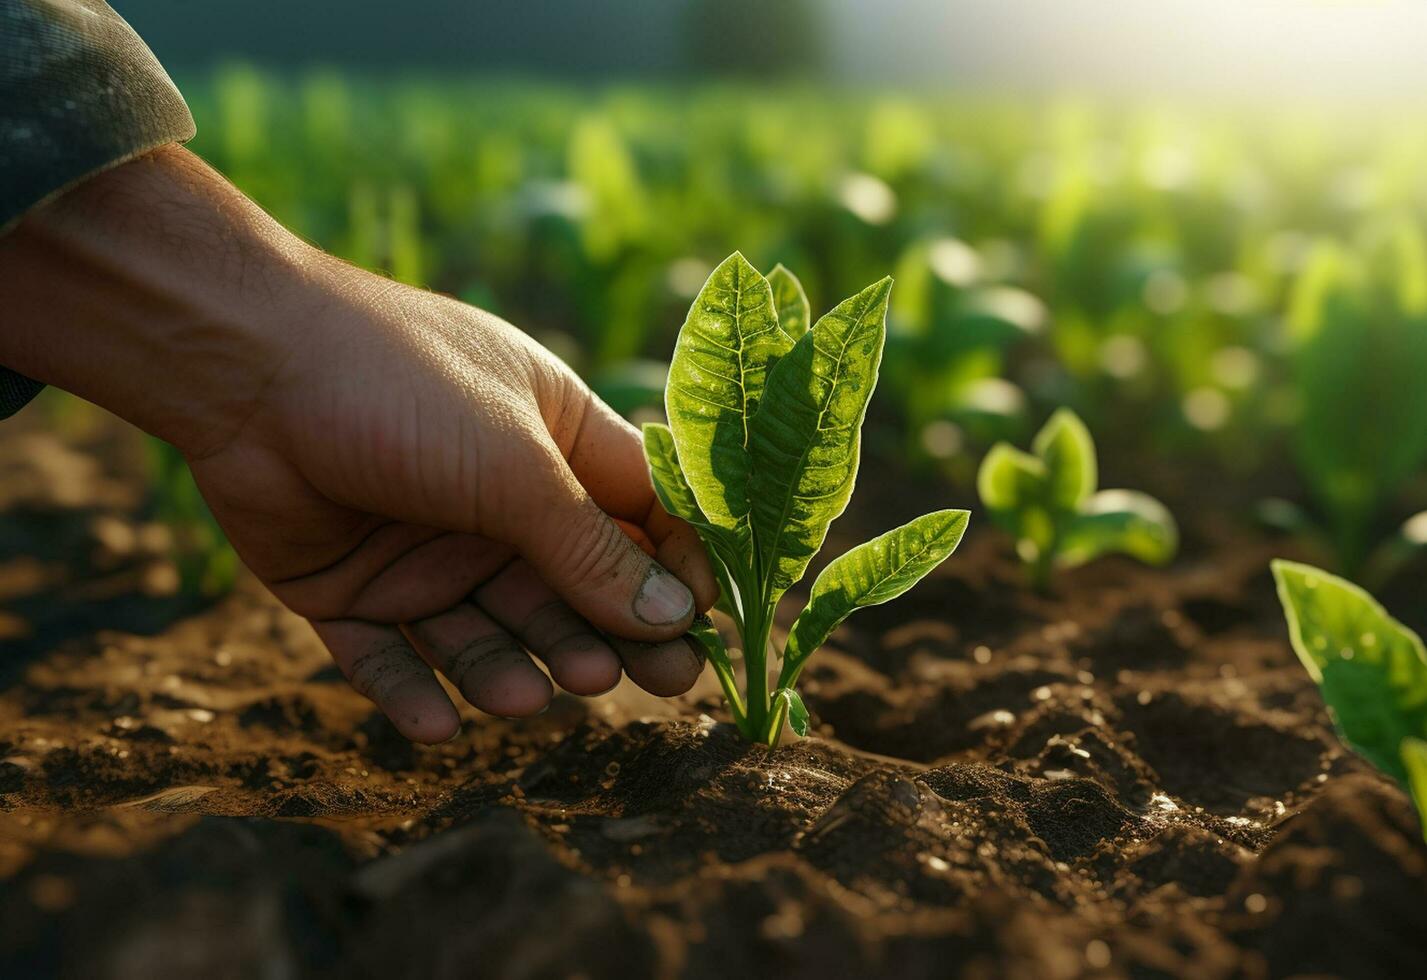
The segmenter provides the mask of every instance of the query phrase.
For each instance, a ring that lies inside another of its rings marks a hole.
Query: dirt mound
[[[729,975],[967,977],[1397,975],[1415,972],[1427,951],[1427,854],[1410,801],[1336,742],[1318,696],[1284,642],[1259,544],[1204,535],[1193,561],[1166,572],[1101,561],[1046,598],[1023,594],[994,537],[980,536],[905,601],[872,612],[841,631],[805,674],[815,736],[772,752],[743,743],[725,719],[710,678],[680,702],[659,702],[625,686],[600,701],[561,697],[547,714],[521,724],[468,714],[462,735],[444,747],[413,747],[345,686],[308,630],[250,583],[201,611],[152,589],[157,552],[106,553],[103,542],[136,540],[144,524],[137,477],[116,448],[54,443],[28,467],[14,440],[38,438],[12,422],[0,431],[0,500],[0,618],[10,631],[0,710],[0,976],[725,976]],[[107,597],[76,626],[54,611],[81,607],[87,594]]]

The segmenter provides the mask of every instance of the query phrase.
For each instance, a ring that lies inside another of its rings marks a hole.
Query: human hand
[[[427,665],[443,670],[473,705],[496,714],[518,716],[542,711],[553,692],[524,650],[542,658],[558,685],[576,694],[600,694],[618,683],[622,663],[633,679],[654,694],[675,695],[691,687],[703,665],[690,645],[677,638],[716,593],[701,545],[690,528],[666,514],[653,496],[638,435],[559,361],[508,324],[450,299],[396,285],[326,260],[331,303],[306,325],[251,414],[231,437],[191,461],[197,483],[241,557],[284,603],[310,619],[347,677],[414,740],[440,741],[454,732],[457,718]],[[605,641],[590,624],[621,638],[667,643],[654,647]]]
[[[188,457],[200,489],[242,559],[281,601],[311,622],[345,675],[412,740],[439,743],[458,731],[459,717],[431,670],[443,671],[472,705],[498,715],[521,716],[544,710],[553,688],[526,651],[540,658],[561,688],[586,696],[610,689],[624,672],[652,693],[671,696],[690,688],[702,668],[701,657],[680,636],[718,591],[693,529],[664,513],[652,491],[638,434],[550,353],[503,321],[463,304],[358,271],[299,243],[185,150],[171,148],[93,179],[0,241],[0,302],[84,335],[85,364],[63,356],[64,340],[25,331],[0,361],[89,397],[174,443]]]

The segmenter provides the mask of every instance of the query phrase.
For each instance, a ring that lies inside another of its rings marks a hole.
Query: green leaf
[[[737,724],[742,730],[746,717],[746,710],[738,689],[735,672],[722,638],[708,616],[698,616],[694,621],[687,633],[703,650],[707,659],[713,668],[731,708]]]
[[[1427,838],[1427,742],[1415,737],[1408,737],[1403,740],[1400,749],[1403,766],[1408,776],[1408,785],[1419,815],[1419,821],[1424,825],[1424,837]]]
[[[1307,565],[1279,560],[1271,565],[1289,626],[1292,646],[1320,688],[1344,740],[1381,770],[1406,783],[1407,777],[1400,750],[1405,737],[1427,738],[1427,655],[1417,634],[1388,615],[1372,597],[1352,583]]]
[[[1044,486],[1048,478],[1045,462],[1004,442],[995,444],[984,459],[978,473],[978,494],[983,504],[992,512],[1012,512],[1037,503],[1044,495]]]
[[[1094,492],[1098,482],[1098,470],[1095,446],[1091,435],[1081,419],[1067,407],[1055,412],[1033,439],[1031,452],[1045,464],[1047,476],[1047,504],[1056,509],[1075,510]]]
[[[702,538],[722,561],[731,568],[740,567],[742,551],[737,534],[711,523],[701,509],[684,476],[670,429],[661,423],[646,423],[643,428],[644,449],[656,495],[667,512],[694,526]]]
[[[669,427],[661,423],[645,423],[642,428],[644,450],[656,494],[666,511],[672,515],[695,525],[709,524],[684,477]]]
[[[1032,450],[1045,464],[1049,480],[1049,505],[1058,509],[1073,510],[1080,506],[1095,490],[1098,480],[1096,452],[1090,433],[1078,416],[1069,409],[1063,408],[1055,412],[1033,441]]]
[[[751,426],[749,446],[754,465],[750,488],[752,528],[770,604],[802,576],[811,557],[819,550],[832,520],[842,513],[850,496],[858,465],[861,427],[875,383],[886,332],[885,321],[892,280],[884,279],[837,306],[815,324],[771,370],[762,406]]]
[[[1055,521],[1044,505],[1048,487],[1048,475],[1043,461],[1006,443],[998,443],[987,453],[978,472],[978,494],[994,523],[1017,539],[1017,550],[1025,561],[1033,561],[1055,542]]]
[[[1106,490],[1093,494],[1064,528],[1059,544],[1058,562],[1067,566],[1079,565],[1106,553],[1123,553],[1150,564],[1164,564],[1174,557],[1178,544],[1178,530],[1173,517],[1164,505],[1146,494],[1129,490]]]
[[[775,307],[781,329],[794,341],[802,337],[807,331],[811,322],[810,304],[801,283],[795,275],[780,263],[769,273],[768,278],[773,293]]]
[[[747,526],[752,463],[748,449],[749,425],[756,412],[771,365],[792,348],[792,342],[778,327],[769,283],[737,252],[717,266],[696,298],[679,335],[671,365],[666,396],[666,408],[679,462],[694,497],[711,524],[741,533]]]
[[[831,562],[815,579],[808,604],[790,630],[779,686],[791,685],[804,661],[825,642],[835,628],[856,609],[889,601],[908,590],[956,550],[967,526],[970,514],[964,510],[944,510],[927,514],[854,548]]]
[[[780,701],[782,707],[786,714],[789,725],[798,736],[805,737],[809,731],[809,713],[799,693],[794,688],[781,688],[774,693],[774,700],[775,708]]]

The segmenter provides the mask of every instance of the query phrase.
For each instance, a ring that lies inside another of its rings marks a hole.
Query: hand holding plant
[[[568,367],[510,324],[455,300],[394,283],[321,254],[287,232],[189,152],[172,146],[93,178],[3,237],[1,362],[62,386],[133,420],[182,452],[211,511],[246,564],[290,609],[311,621],[343,674],[412,740],[439,743],[459,731],[459,716],[433,672],[443,672],[472,705],[495,714],[521,717],[543,710],[554,691],[532,654],[567,691],[594,696],[614,686],[624,672],[661,697],[686,691],[700,675],[703,660],[682,636],[698,611],[713,602],[717,589],[696,534],[658,505],[648,478],[638,432],[596,398]]]
[[[694,630],[716,671],[739,729],[750,739],[776,746],[786,717],[799,734],[807,731],[807,714],[794,685],[807,660],[852,610],[890,600],[908,589],[955,550],[967,523],[966,511],[948,510],[931,513],[854,549],[829,564],[814,582],[809,603],[792,626],[773,691],[768,688],[768,655],[774,613],[781,597],[801,579],[851,495],[859,459],[861,425],[877,378],[891,281],[885,278],[840,304],[811,326],[806,298],[796,279],[780,266],[768,280],[736,252],[715,269],[693,304],[676,345],[665,399],[670,425],[645,426],[645,448],[658,496],[670,513],[694,525],[707,546],[721,587],[719,607],[732,618],[741,640],[746,670],[746,691],[740,693],[731,660],[717,632],[707,623]]]

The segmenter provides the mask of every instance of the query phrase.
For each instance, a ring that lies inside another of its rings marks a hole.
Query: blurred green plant
[[[169,527],[173,538],[173,561],[178,571],[180,589],[185,595],[219,596],[230,591],[236,580],[239,563],[236,555],[196,486],[186,460],[178,450],[159,439],[146,437],[147,457],[154,503],[154,517]]]
[[[1387,546],[1373,548],[1392,522],[1427,507],[1419,428],[1390,405],[1414,403],[1422,370],[1408,326],[1418,320],[1412,238],[1427,216],[1427,196],[1411,177],[1427,166],[1427,141],[1403,138],[1402,118],[1151,107],[1111,109],[1082,103],[817,90],[773,84],[567,86],[497,79],[366,78],[323,71],[292,77],[237,64],[182,83],[200,125],[195,147],[287,225],[349,260],[490,307],[552,347],[629,415],[659,409],[660,370],[683,314],[729,240],[798,268],[814,299],[831,283],[872,281],[891,268],[900,282],[890,314],[883,403],[866,428],[865,452],[900,468],[931,463],[950,480],[969,485],[980,448],[1000,440],[1022,443],[1032,419],[1058,405],[1074,405],[1117,453],[1226,466],[1248,495],[1296,490],[1282,481],[1287,455],[1296,455],[1339,568],[1379,577],[1415,556],[1427,524],[1409,521]],[[750,46],[767,39],[749,27]]]
[[[1030,454],[1000,442],[985,456],[978,475],[978,493],[992,520],[1015,538],[1017,555],[1027,567],[1032,585],[1042,592],[1049,588],[1052,570],[1077,566],[1105,554],[1122,553],[1154,565],[1170,561],[1178,547],[1178,530],[1170,513],[1160,502],[1136,490],[1098,490],[1098,468],[1094,442],[1082,421],[1068,409],[1059,409],[1035,437]]]
[[[169,533],[158,537],[158,544],[148,546],[172,562],[178,576],[178,588],[184,595],[214,597],[227,593],[235,583],[239,565],[238,559],[199,493],[183,455],[166,442],[143,435],[141,449],[148,499],[144,508],[148,516],[165,526]],[[82,445],[91,445],[111,432],[104,410],[72,394],[53,388],[44,390],[36,403],[48,426],[68,441]]]
[[[1374,555],[1372,549],[1382,535],[1379,523],[1406,483],[1427,461],[1427,322],[1427,246],[1418,227],[1402,220],[1371,229],[1355,252],[1329,240],[1319,243],[1313,250],[1296,285],[1288,312],[1291,373],[1300,408],[1293,441],[1297,461],[1326,521],[1325,536],[1338,568],[1352,576],[1368,570],[1378,580],[1406,556],[1402,546],[1421,543],[1400,532]],[[1305,520],[1305,532],[1316,530]]]
[[[1278,559],[1271,565],[1289,628],[1292,646],[1310,675],[1319,686],[1338,731],[1348,745],[1412,794],[1427,831],[1427,653],[1418,634],[1393,618],[1367,592],[1348,581],[1307,565]]]
[[[892,396],[899,402],[906,427],[914,440],[909,447],[913,458],[928,457],[953,467],[964,461],[967,440],[985,447],[998,439],[1015,439],[1024,434],[1029,403],[1019,387],[1004,378],[1008,353],[1020,343],[1041,333],[1047,325],[1047,312],[1038,299],[1025,290],[998,283],[979,251],[957,238],[944,236],[914,243],[896,265],[898,295],[891,312],[885,370]]]

